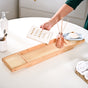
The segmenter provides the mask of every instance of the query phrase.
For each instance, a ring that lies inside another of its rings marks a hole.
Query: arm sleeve
[[[77,9],[75,8],[84,0],[68,0],[64,3],[66,4],[73,8],[73,9]]]

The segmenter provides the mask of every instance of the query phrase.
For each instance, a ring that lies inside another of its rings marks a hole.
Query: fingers
[[[44,29],[44,25],[40,25],[40,28]]]
[[[44,24],[39,27],[42,28],[44,30],[50,30],[49,25],[48,24]]]
[[[45,23],[41,25],[40,24],[40,28],[47,30],[50,30],[51,28],[52,27],[50,22],[47,22]]]

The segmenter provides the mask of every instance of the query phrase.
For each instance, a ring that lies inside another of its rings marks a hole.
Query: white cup
[[[4,41],[0,41],[0,52],[3,52],[7,50],[7,40],[5,39]]]

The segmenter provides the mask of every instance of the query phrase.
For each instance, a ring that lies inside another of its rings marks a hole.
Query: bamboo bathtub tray
[[[55,38],[53,41],[52,39],[48,45],[44,44],[41,44],[25,50],[19,52],[8,56],[3,58],[2,60],[11,71],[13,72],[23,68],[29,67],[36,64],[48,59],[57,55],[65,52],[75,47],[75,46],[80,44],[84,42],[84,40],[78,41],[67,41],[67,44],[63,46],[65,47],[61,48],[60,49],[55,46],[55,40],[56,42]]]

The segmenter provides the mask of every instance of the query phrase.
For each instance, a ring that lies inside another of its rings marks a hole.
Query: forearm
[[[60,21],[61,18],[66,16],[67,15],[72,11],[73,11],[73,8],[66,4],[64,4],[56,13],[49,21],[40,26],[40,28],[44,29],[49,30],[59,21]]]
[[[69,6],[66,4],[64,4],[57,12],[51,19],[50,21],[54,23],[55,24],[59,21],[60,21],[62,17],[64,17],[70,13],[72,10],[73,12],[73,8]]]

